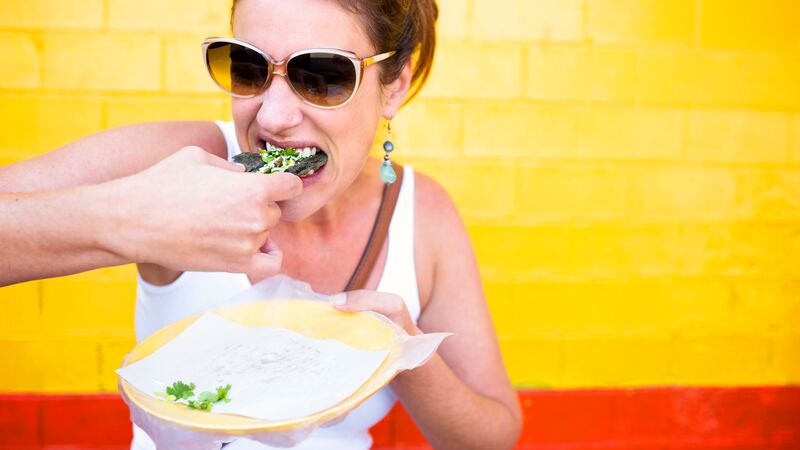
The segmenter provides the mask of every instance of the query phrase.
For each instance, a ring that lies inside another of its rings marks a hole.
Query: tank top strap
[[[231,158],[241,152],[236,136],[235,129],[233,122],[219,121],[214,122],[220,129],[226,142],[227,152],[227,158],[230,162]]]
[[[421,312],[414,254],[415,241],[414,230],[414,205],[415,189],[414,170],[409,166],[405,164],[404,169],[401,189],[390,225],[388,235],[388,248],[385,266],[377,291],[394,293],[401,296],[405,302],[412,319],[417,322]]]

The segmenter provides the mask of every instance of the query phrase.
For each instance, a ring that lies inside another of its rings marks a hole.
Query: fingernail
[[[344,305],[346,302],[346,294],[344,293],[340,293],[330,297],[329,301],[330,301],[331,305],[338,306]]]

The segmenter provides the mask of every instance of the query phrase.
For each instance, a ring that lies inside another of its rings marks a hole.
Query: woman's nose
[[[275,135],[279,135],[299,125],[303,119],[303,114],[301,110],[301,102],[288,84],[288,81],[282,76],[274,76],[274,77],[268,88],[261,94],[262,104],[256,118],[261,128]]]

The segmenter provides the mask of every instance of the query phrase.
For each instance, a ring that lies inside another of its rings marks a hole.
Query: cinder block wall
[[[395,120],[397,158],[437,178],[455,198],[473,238],[508,369],[516,386],[558,388],[679,385],[782,385],[800,383],[800,17],[800,3],[787,0],[441,0],[440,45],[433,75],[423,94]],[[132,122],[168,119],[229,119],[228,101],[206,78],[198,46],[205,35],[227,35],[228,0],[4,0],[0,5],[0,36],[5,44],[0,76],[0,165],[32,157],[90,133]],[[113,370],[133,344],[134,267],[128,266],[0,289],[0,392],[93,392],[117,390]]]

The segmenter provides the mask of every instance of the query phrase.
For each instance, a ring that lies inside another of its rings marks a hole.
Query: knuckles
[[[198,146],[188,146],[183,148],[178,152],[189,158],[197,161],[201,161],[205,159],[206,155],[206,152]]]

